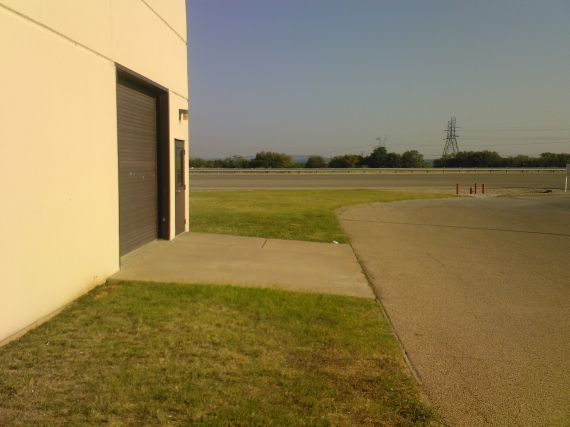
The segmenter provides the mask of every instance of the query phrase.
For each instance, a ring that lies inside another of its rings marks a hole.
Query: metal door
[[[184,141],[176,139],[175,142],[175,215],[175,230],[177,235],[185,231],[186,219],[185,213],[186,183],[186,169],[185,167],[186,159],[184,147]]]

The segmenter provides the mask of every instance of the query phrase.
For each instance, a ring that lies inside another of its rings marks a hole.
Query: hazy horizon
[[[377,137],[386,137],[387,150],[399,152],[415,148],[427,158],[440,157],[443,147],[444,130],[451,114],[457,117],[460,150],[494,150],[504,155],[570,152],[570,3],[563,1],[522,2],[508,1],[455,2],[447,1],[391,1],[289,0],[282,2],[267,0],[189,0],[188,11],[191,156],[198,157],[250,156],[261,150],[278,151],[296,155],[320,154],[324,156],[371,151]]]

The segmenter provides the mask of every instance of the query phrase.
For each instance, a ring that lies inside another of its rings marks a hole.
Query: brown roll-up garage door
[[[157,238],[158,215],[157,178],[157,97],[150,92],[131,83],[119,81],[117,85],[118,162],[119,178],[119,200],[120,254],[123,255],[144,244]]]

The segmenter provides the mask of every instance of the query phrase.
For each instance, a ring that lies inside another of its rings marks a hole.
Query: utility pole
[[[457,140],[456,127],[456,117],[452,116],[448,123],[447,127],[446,132],[445,144],[443,152],[443,157],[456,155],[459,151]]]

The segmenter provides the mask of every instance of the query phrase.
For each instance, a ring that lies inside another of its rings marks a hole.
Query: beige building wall
[[[119,232],[116,85],[116,62],[169,89],[170,97],[170,151],[173,162],[174,138],[184,139],[188,146],[188,121],[178,121],[178,109],[188,109],[187,85],[185,7],[184,0],[153,1],[145,0],[0,0],[0,53],[1,57],[0,102],[0,190],[1,198],[0,229],[0,342],[60,308],[107,278],[119,269]],[[174,216],[171,221],[171,237],[174,237]],[[174,186],[171,184],[171,200],[174,201]]]

